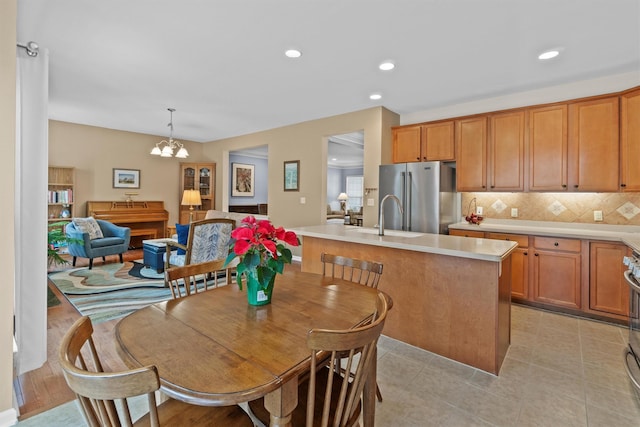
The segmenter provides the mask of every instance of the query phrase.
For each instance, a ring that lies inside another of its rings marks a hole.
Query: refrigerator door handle
[[[407,177],[405,172],[401,172],[402,180],[402,192],[401,199],[403,203],[406,203],[407,195]],[[401,230],[405,230],[406,222],[404,212],[401,215]]]
[[[406,227],[407,232],[412,230],[412,218],[411,214],[412,202],[412,172],[408,172],[407,196],[405,199],[405,206],[403,207],[404,215],[406,219],[407,229]]]

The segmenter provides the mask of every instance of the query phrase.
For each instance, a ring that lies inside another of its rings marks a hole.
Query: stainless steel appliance
[[[403,207],[403,214],[400,213],[395,203],[387,203],[384,207],[385,228],[390,229],[440,234],[446,234],[448,225],[456,221],[456,200],[455,169],[439,162],[421,162],[387,165],[380,165],[379,170],[379,203],[387,194],[392,194],[399,198]]]
[[[639,314],[640,310],[640,254],[634,251],[631,256],[625,256],[623,262],[629,269],[623,273],[630,290],[630,303],[629,342],[628,347],[624,353],[626,371],[636,391],[640,394],[640,319]]]

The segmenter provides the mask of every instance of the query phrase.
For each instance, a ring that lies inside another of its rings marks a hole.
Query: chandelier
[[[189,154],[187,150],[184,148],[183,144],[179,142],[174,140],[172,136],[173,130],[172,116],[174,111],[177,111],[173,108],[167,108],[170,113],[170,121],[167,126],[170,128],[170,136],[168,141],[163,140],[156,144],[154,148],[152,149],[150,154],[154,155],[158,155],[162,157],[174,157],[174,149],[179,149],[175,155],[176,158],[187,158]]]

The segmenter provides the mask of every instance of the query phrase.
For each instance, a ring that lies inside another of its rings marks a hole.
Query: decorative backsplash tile
[[[484,218],[530,220],[587,223],[595,223],[593,211],[603,211],[603,221],[598,223],[604,224],[627,225],[640,225],[640,193],[462,193],[461,207],[464,212],[474,196],[478,206],[484,207]],[[517,208],[518,218],[511,218],[511,208]]]

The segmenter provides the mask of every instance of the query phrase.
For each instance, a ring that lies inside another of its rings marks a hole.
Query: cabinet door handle
[[[536,253],[533,255],[537,257],[540,255],[537,253]]]
[[[419,161],[420,161],[420,157],[416,157],[416,160]]]
[[[526,256],[528,255],[528,252],[524,252],[523,255]]]
[[[576,184],[575,186],[574,184],[574,188],[578,188],[580,186]]]
[[[564,188],[567,188],[567,185],[566,184],[562,184],[563,189]]]
[[[554,242],[554,246],[558,247],[559,245],[559,243],[558,242]]]
[[[622,183],[624,184],[619,185],[624,188],[625,186],[626,188],[626,184]]]

